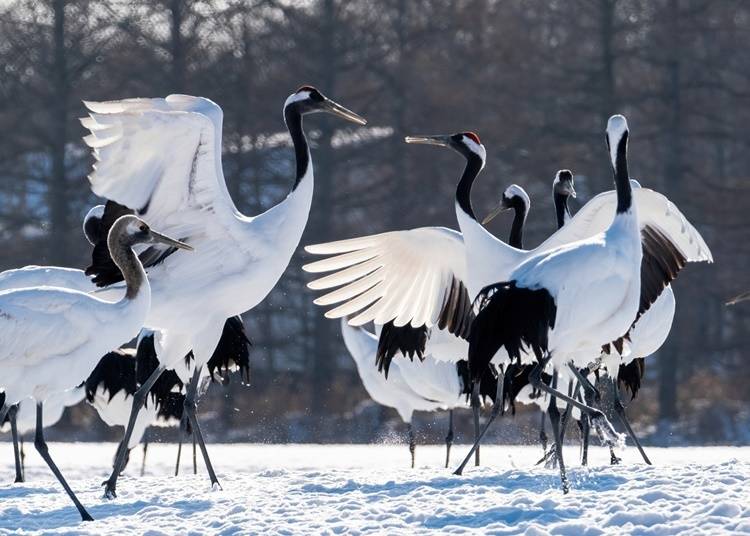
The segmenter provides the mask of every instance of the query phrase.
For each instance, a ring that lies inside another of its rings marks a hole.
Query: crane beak
[[[450,137],[443,135],[433,135],[429,136],[409,136],[405,137],[405,142],[409,144],[424,144],[442,146],[449,146]]]
[[[573,185],[571,184],[570,184],[567,189],[567,192],[570,197],[575,198],[577,197],[577,194]]]
[[[326,98],[323,104],[323,109],[346,120],[353,122],[360,125],[366,125],[367,121],[363,117],[331,100]]]
[[[509,208],[502,201],[498,206],[489,213],[482,221],[482,225],[486,225],[489,223],[502,212],[509,210]]]
[[[162,243],[169,246],[190,251],[194,251],[193,247],[185,243],[171,238],[155,231],[151,230],[150,233],[153,242],[157,242]]]

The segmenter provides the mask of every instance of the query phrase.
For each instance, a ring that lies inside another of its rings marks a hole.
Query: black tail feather
[[[547,351],[549,331],[554,328],[556,316],[556,304],[547,290],[543,288],[536,290],[517,287],[514,281],[487,286],[481,291],[475,301],[475,307],[478,311],[469,336],[469,364],[472,380],[477,381],[481,378],[494,356],[501,347],[505,348],[512,362],[520,362],[521,353],[529,348],[540,361]]]
[[[618,373],[618,381],[619,385],[625,387],[631,394],[631,400],[635,399],[641,386],[642,379],[645,373],[645,358],[637,358],[626,365],[620,365]]]
[[[110,402],[119,391],[124,390],[127,396],[132,396],[137,389],[136,368],[136,363],[132,356],[121,350],[114,350],[104,355],[84,383],[86,400],[93,403],[98,388],[103,387],[108,393]]]
[[[409,324],[399,327],[395,326],[393,320],[383,325],[383,327],[378,341],[378,346],[376,354],[376,364],[379,371],[384,373],[387,379],[391,361],[398,352],[412,360],[416,355],[420,360],[424,360],[424,353],[427,340],[427,329],[425,325],[415,329]]]
[[[219,376],[227,377],[227,371],[238,369],[243,382],[249,383],[249,371],[250,365],[249,356],[252,343],[248,337],[241,316],[237,316],[227,319],[221,337],[213,354],[207,365],[212,381],[215,380],[215,373],[218,372]]]

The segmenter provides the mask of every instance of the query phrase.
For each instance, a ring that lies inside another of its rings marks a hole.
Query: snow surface
[[[577,447],[566,448],[573,491],[565,497],[559,490],[557,472],[532,466],[542,451],[539,447],[483,446],[482,457],[488,467],[469,467],[462,478],[443,468],[444,448],[440,446],[417,446],[417,470],[408,469],[409,452],[405,445],[209,445],[224,490],[212,491],[201,467],[199,475],[186,474],[191,453],[183,448],[182,476],[172,477],[176,445],[152,443],[145,477],[139,478],[140,448],[133,451],[129,468],[118,484],[118,498],[112,502],[103,499],[100,484],[108,474],[115,444],[50,443],[50,452],[96,521],[84,524],[31,445],[27,444],[27,484],[0,484],[0,534],[351,534],[551,534],[574,535],[625,534],[750,534],[750,447],[733,447],[647,449],[656,466],[640,464],[635,448],[623,452],[624,465],[610,467],[606,450],[592,448],[590,468],[576,467]],[[1,444],[0,483],[13,481],[11,444]],[[468,449],[464,445],[454,446],[452,466]]]

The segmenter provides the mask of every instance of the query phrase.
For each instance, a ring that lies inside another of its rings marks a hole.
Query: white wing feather
[[[314,303],[324,306],[342,304],[326,312],[326,317],[333,318],[355,315],[349,321],[350,325],[361,325],[373,320],[380,324],[395,320],[396,327],[410,323],[414,328],[424,325],[431,327],[437,322],[446,296],[450,292],[453,279],[465,281],[466,269],[464,242],[460,233],[443,227],[427,227],[404,231],[399,231],[305,247],[309,253],[334,256],[303,266],[304,271],[313,273],[334,272],[309,283],[309,288],[319,290],[340,287],[316,299]]]
[[[196,213],[211,209],[219,203],[232,210],[213,210],[212,218],[234,213],[234,207],[228,194],[221,167],[221,109],[208,99],[179,95],[171,95],[165,99],[132,99],[108,102],[85,102],[91,113],[88,118],[82,119],[82,123],[91,133],[83,139],[92,149],[97,161],[89,178],[93,193],[134,209],[152,225],[162,231],[185,237],[199,231],[201,223],[209,218],[197,218]]]
[[[701,235],[669,199],[656,191],[645,188],[635,188],[633,192],[633,199],[637,208],[639,224],[642,230],[647,225],[660,229],[685,256],[689,262],[714,261],[711,252]],[[535,254],[572,242],[588,238],[607,229],[614,217],[617,202],[615,191],[607,191],[596,196],[583,206],[568,223],[531,252]]]

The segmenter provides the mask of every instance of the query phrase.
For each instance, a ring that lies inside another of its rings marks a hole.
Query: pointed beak
[[[577,196],[575,189],[572,184],[570,184],[568,189],[568,193],[572,198],[576,198]]]
[[[433,135],[429,136],[409,136],[405,137],[405,142],[409,144],[424,144],[442,146],[449,146],[450,137],[443,135]]]
[[[367,121],[363,117],[331,100],[326,98],[324,102],[324,110],[327,111],[344,119],[361,125],[366,125]]]
[[[170,246],[189,251],[193,251],[195,249],[193,247],[185,243],[171,238],[155,231],[151,230],[150,233],[153,241],[162,243]]]
[[[501,202],[498,206],[489,213],[482,221],[482,225],[486,225],[492,221],[497,215],[509,209],[510,208],[506,206]]]

